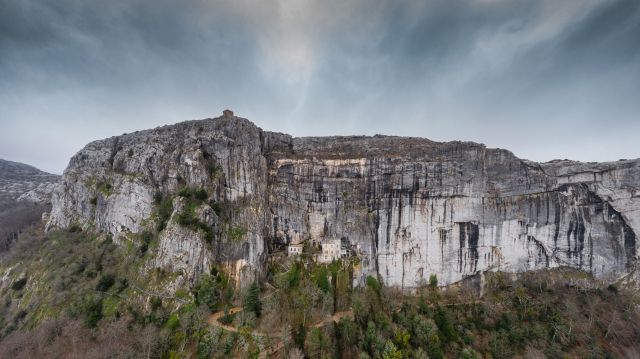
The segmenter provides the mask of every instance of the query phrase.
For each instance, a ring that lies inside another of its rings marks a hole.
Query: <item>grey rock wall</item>
[[[209,202],[197,209],[198,216],[216,232],[212,243],[205,242],[203,232],[180,227],[173,219],[160,235],[158,254],[148,265],[182,269],[192,283],[214,263],[227,268],[242,283],[265,275],[267,247],[336,236],[361,257],[354,284],[362,284],[367,275],[379,275],[383,283],[408,289],[418,286],[434,274],[446,285],[486,270],[523,271],[537,268],[569,265],[601,278],[616,279],[633,270],[637,255],[636,235],[640,229],[640,203],[636,194],[640,181],[639,160],[592,164],[567,161],[539,163],[518,159],[511,152],[469,142],[439,143],[425,139],[382,136],[320,137],[298,138],[262,130],[246,120],[233,117],[187,122],[90,143],[73,158],[53,196],[53,209],[47,228],[64,227],[76,222],[93,229],[111,232],[117,237],[128,236],[154,225],[154,194],[174,195],[182,186],[204,187],[210,195]],[[212,213],[211,203],[222,204],[222,215]],[[175,199],[173,218],[183,211]]]
[[[213,244],[206,243],[203,232],[180,227],[174,223],[174,217],[182,211],[174,200],[174,212],[167,228],[159,234],[159,251],[150,265],[183,270],[189,283],[196,283],[201,272],[208,271],[211,263],[222,257],[240,281],[247,281],[263,273],[266,262],[264,239],[266,179],[266,162],[262,154],[261,130],[247,120],[235,118],[214,120],[192,121],[124,135],[90,143],[73,157],[52,197],[53,207],[47,229],[67,227],[75,222],[87,229],[113,233],[116,243],[144,230],[155,228],[156,222],[154,196],[158,193],[166,197],[174,196],[182,187],[204,188],[208,194],[207,202],[223,204],[226,214],[226,223],[220,223],[210,207],[200,209],[200,217],[212,227],[226,226],[226,232],[218,229]],[[239,225],[247,231],[240,239],[236,238],[230,244],[229,231]],[[240,247],[240,255],[227,255],[225,249]],[[208,220],[202,211],[211,215]]]

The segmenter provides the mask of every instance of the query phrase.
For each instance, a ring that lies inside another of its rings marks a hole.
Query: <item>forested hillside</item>
[[[14,358],[54,357],[103,358],[225,358],[229,357],[328,358],[637,358],[640,350],[637,339],[640,335],[637,295],[617,285],[605,286],[583,273],[564,268],[531,272],[516,276],[498,272],[484,274],[482,294],[477,286],[462,284],[439,289],[436,275],[413,295],[403,294],[370,277],[363,288],[351,288],[353,272],[360,266],[357,258],[318,264],[310,260],[313,248],[306,247],[303,256],[291,258],[276,254],[269,260],[268,281],[260,287],[257,283],[238,289],[223,271],[213,266],[193,290],[172,287],[180,273],[165,273],[161,270],[145,271],[142,264],[156,246],[153,233],[144,233],[124,246],[116,246],[109,235],[88,233],[74,225],[67,230],[45,233],[37,225],[22,233],[19,240],[0,259],[1,337],[0,356]]]

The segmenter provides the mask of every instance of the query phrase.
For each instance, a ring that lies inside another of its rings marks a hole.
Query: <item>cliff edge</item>
[[[160,267],[185,273],[184,280],[193,283],[213,265],[224,268],[242,284],[266,275],[268,249],[288,244],[336,238],[361,259],[354,276],[355,286],[363,283],[367,275],[378,276],[385,284],[407,289],[424,284],[433,273],[444,286],[488,270],[520,272],[545,267],[569,266],[612,281],[633,271],[637,258],[637,234],[640,229],[640,177],[639,160],[598,163],[583,163],[564,160],[538,163],[516,158],[511,152],[470,142],[436,142],[420,138],[381,136],[310,137],[295,138],[285,134],[264,131],[245,119],[226,115],[219,118],[185,122],[92,142],[73,157],[52,195],[53,209],[46,228],[65,228],[75,224],[89,230],[111,234],[117,243],[132,241],[143,232],[153,232],[158,240],[151,259],[146,259],[146,268]]]

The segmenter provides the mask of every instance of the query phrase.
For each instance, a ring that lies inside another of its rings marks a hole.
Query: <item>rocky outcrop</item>
[[[34,167],[24,164],[0,159],[0,252],[7,250],[12,242],[16,241],[21,232],[33,224],[46,220],[47,214],[51,207],[50,203],[53,190],[61,176],[46,173]]]
[[[424,283],[432,273],[437,275],[441,284],[449,284],[486,270],[523,271],[538,268],[566,265],[589,272],[599,278],[617,278],[631,272],[637,257],[636,235],[640,229],[640,204],[636,192],[640,182],[639,160],[604,163],[583,163],[564,160],[541,163],[518,159],[511,152],[469,142],[438,143],[426,139],[382,136],[366,137],[320,137],[294,138],[285,134],[263,131],[248,121],[234,116],[182,123],[90,143],[73,158],[53,196],[53,211],[47,228],[68,226],[73,223],[114,234],[115,239],[135,237],[135,233],[157,226],[158,198],[173,198],[171,218],[158,236],[158,247],[148,265],[182,270],[192,283],[213,264],[226,267],[242,283],[265,274],[267,248],[281,244],[337,237],[362,259],[354,283],[361,284],[367,275],[377,275],[386,284],[408,289]],[[184,187],[205,189],[206,199],[196,203],[186,203],[175,194]],[[199,226],[183,226],[176,218],[189,209]]]
[[[7,200],[14,200],[45,204],[49,202],[56,183],[62,176],[46,173],[36,168],[25,164],[0,159],[0,198]]]
[[[217,228],[214,238],[207,240],[205,231],[180,227],[174,220],[185,209],[174,199],[173,212],[166,228],[158,234],[159,244],[157,256],[148,264],[186,271],[186,280],[194,284],[202,271],[208,271],[211,262],[218,261],[229,267],[240,283],[263,273],[266,264],[265,239],[268,212],[266,205],[267,167],[261,144],[262,131],[246,119],[223,118],[215,120],[193,121],[124,135],[90,143],[73,157],[53,195],[53,208],[47,228],[66,228],[74,222],[88,229],[113,233],[115,242],[135,239],[135,234],[156,227],[158,220],[156,213],[159,203],[154,203],[154,198],[172,198],[182,188],[204,189],[206,195],[197,217],[211,228]],[[220,209],[222,218],[212,214],[212,206]],[[204,218],[207,212],[210,218]]]

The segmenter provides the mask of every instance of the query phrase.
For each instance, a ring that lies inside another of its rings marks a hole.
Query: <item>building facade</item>
[[[288,256],[294,256],[302,254],[304,246],[303,244],[293,244],[288,246]]]
[[[331,238],[333,239],[323,240],[322,243],[322,252],[318,256],[318,262],[332,262],[333,260],[341,258],[341,240],[337,238]]]

